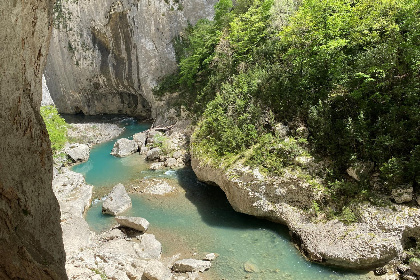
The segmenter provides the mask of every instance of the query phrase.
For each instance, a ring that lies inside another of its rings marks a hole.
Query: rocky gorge
[[[107,231],[97,234],[90,230],[84,216],[92,201],[93,186],[87,185],[82,174],[71,171],[68,167],[77,162],[73,154],[83,154],[86,144],[74,143],[65,146],[63,152],[70,161],[62,157],[56,158],[53,182],[53,189],[60,205],[64,247],[66,252],[66,271],[69,279],[187,279],[202,279],[199,273],[208,270],[212,265],[206,256],[204,260],[180,258],[180,254],[169,257],[161,258],[162,246],[153,234],[145,233],[149,225],[148,221],[140,217],[125,217],[117,215],[131,207],[131,200],[122,184],[116,185],[104,201],[103,208],[103,214],[114,215],[116,220],[119,225]],[[87,138],[79,138],[90,142],[94,137],[98,143],[115,138],[117,129],[111,124],[104,124],[100,127],[96,124],[87,124],[90,128]],[[72,129],[68,132],[73,135],[82,135],[85,126],[72,124]],[[80,161],[86,161],[90,155],[88,150],[86,158],[78,157]],[[152,187],[162,188],[152,182]],[[162,195],[161,193],[149,192],[153,194]],[[68,149],[73,146],[73,150]]]
[[[162,102],[158,102],[151,91],[164,76],[176,70],[176,64],[174,40],[183,29],[203,18],[210,18],[214,15],[213,7],[216,1],[189,0],[185,1],[149,1],[143,2],[128,0],[116,1],[112,0],[102,1],[94,1],[82,0],[74,1],[58,0],[55,5],[54,13],[56,18],[52,32],[51,44],[45,73],[46,81],[53,101],[61,113],[81,113],[92,115],[103,113],[112,114],[126,114],[140,117],[155,118],[162,113]]]

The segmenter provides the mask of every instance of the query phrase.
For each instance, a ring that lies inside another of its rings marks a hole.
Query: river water
[[[200,257],[207,253],[213,252],[219,255],[208,272],[203,275],[206,279],[274,279],[367,279],[366,274],[335,269],[307,262],[296,249],[290,241],[287,227],[243,214],[235,212],[229,204],[223,192],[217,187],[199,182],[190,168],[172,170],[150,171],[149,166],[141,155],[137,154],[124,158],[117,158],[109,155],[115,140],[94,146],[87,162],[74,166],[73,171],[81,173],[85,176],[87,183],[94,186],[94,197],[100,198],[107,194],[115,184],[122,183],[127,186],[134,185],[139,181],[153,178],[164,179],[177,188],[178,192],[165,196],[158,196],[131,194],[133,207],[123,215],[144,217],[151,223],[147,233],[154,233],[163,246],[163,257],[169,257],[180,252],[182,257]],[[101,214],[102,201],[96,198],[86,215],[86,219],[93,231],[100,232],[106,230],[115,225],[114,217]],[[127,128],[121,137],[129,137],[138,132],[148,129],[150,125],[145,123],[139,123],[131,118],[117,121]]]

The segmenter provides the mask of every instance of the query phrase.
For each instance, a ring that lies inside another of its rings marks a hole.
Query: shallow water
[[[208,279],[350,279],[366,279],[365,274],[337,270],[306,262],[290,241],[287,227],[235,212],[229,204],[224,194],[219,188],[198,182],[192,170],[188,168],[171,171],[149,171],[141,156],[136,154],[126,158],[120,159],[109,155],[114,141],[93,147],[89,162],[72,167],[74,171],[84,174],[88,183],[94,185],[96,193],[107,192],[114,185],[120,182],[127,185],[143,178],[168,178],[180,191],[164,197],[144,195],[131,195],[133,207],[124,214],[144,217],[151,223],[148,232],[156,235],[163,245],[163,254],[168,257],[181,251],[183,258],[197,253],[196,257],[201,257],[204,253],[213,252],[219,254],[210,271],[206,273]],[[108,229],[115,224],[114,217],[102,215],[101,211],[102,201],[95,201],[85,216],[92,230],[99,232]],[[139,131],[147,129],[147,125],[133,122],[123,137],[127,137]],[[255,271],[246,273],[245,266]]]

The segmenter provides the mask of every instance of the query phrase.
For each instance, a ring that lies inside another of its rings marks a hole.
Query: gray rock
[[[149,223],[146,219],[139,217],[130,217],[122,216],[118,216],[115,218],[118,223],[122,226],[134,229],[141,232],[145,232],[148,228],[149,227]]]
[[[406,280],[418,280],[418,279],[415,273],[414,273],[410,270],[406,271],[401,277],[401,279]]]
[[[134,153],[138,151],[138,145],[135,140],[130,140],[126,138],[121,138],[115,142],[114,146],[110,154],[119,157],[125,157]]]
[[[183,259],[175,262],[172,267],[172,270],[176,272],[183,272],[181,273],[190,272],[203,272],[211,267],[211,263],[210,261],[206,261],[193,259]]]
[[[397,188],[392,189],[391,194],[392,199],[394,199],[396,203],[403,203],[412,201],[413,197],[413,187],[409,185],[405,186],[404,186]]]
[[[156,195],[164,195],[172,192],[176,189],[170,185],[166,181],[153,179],[149,185],[144,189],[144,193],[146,193]]]
[[[133,139],[137,144],[139,149],[141,149],[144,145],[145,147],[147,137],[146,132],[141,132],[133,135]]]
[[[289,131],[289,128],[285,125],[281,123],[277,123],[279,124],[276,124],[274,129],[275,131],[276,136],[280,138],[284,138],[288,135]]]
[[[217,255],[214,253],[208,253],[210,254],[206,254],[205,258],[203,259],[207,261],[212,261],[216,259]]]
[[[165,162],[165,166],[171,168],[177,167],[178,163],[176,159],[174,158],[168,158]]]
[[[396,268],[398,272],[398,273],[403,274],[410,269],[410,266],[408,265],[406,265],[402,263],[401,263],[399,264],[398,264]]]
[[[150,131],[149,129],[147,140],[147,144],[153,144],[155,141],[155,137],[163,136],[163,133],[160,132],[153,129],[151,129]]]
[[[149,150],[149,147],[144,146],[140,148],[140,154],[145,155],[146,155]]]
[[[169,269],[159,261],[157,260],[150,260],[148,262],[143,275],[149,280],[170,280],[171,278],[171,273]]]
[[[124,186],[121,184],[117,184],[105,200],[102,207],[102,213],[107,214],[114,215],[114,216],[119,214],[131,207],[131,199],[128,195],[126,191]]]
[[[70,159],[74,162],[83,162],[88,160],[89,158],[90,153],[90,149],[88,145],[84,144],[74,143],[76,144],[69,144],[65,146],[64,151]]]
[[[159,159],[160,155],[162,154],[162,150],[158,147],[154,148],[153,148],[147,152],[146,157],[146,159],[152,161],[158,159]]]
[[[178,150],[179,151],[175,151],[173,154],[173,158],[178,159],[184,157],[184,153],[182,151]]]
[[[140,242],[140,246],[139,247],[136,251],[140,258],[149,259],[158,259],[160,256],[162,251],[162,247],[161,243],[157,240],[153,234],[148,234],[146,233],[142,235],[137,237]]]
[[[161,169],[165,167],[165,164],[162,162],[154,162],[156,163],[152,163],[150,167],[151,170],[157,170]]]

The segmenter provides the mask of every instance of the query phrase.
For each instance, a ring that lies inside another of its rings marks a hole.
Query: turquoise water
[[[287,227],[235,212],[229,204],[224,194],[219,188],[198,182],[192,170],[188,168],[181,169],[174,171],[150,171],[140,155],[133,155],[124,159],[115,158],[109,155],[114,141],[101,145],[95,146],[88,162],[76,166],[72,169],[85,175],[88,183],[94,185],[97,192],[104,188],[109,190],[109,186],[120,182],[127,185],[132,184],[136,179],[149,178],[165,178],[178,187],[178,192],[168,196],[131,195],[133,206],[125,215],[140,216],[146,218],[151,224],[148,232],[156,235],[162,244],[164,257],[181,252],[183,258],[197,253],[197,258],[205,253],[213,252],[219,254],[210,271],[203,275],[208,279],[343,279],[368,279],[364,274],[337,270],[308,262],[303,258],[290,241]],[[93,230],[98,232],[108,229],[115,224],[114,217],[102,215],[101,210],[102,202],[97,200],[87,212],[86,219]],[[145,124],[131,123],[124,137],[147,128]],[[246,272],[244,268],[246,264],[256,272]]]

